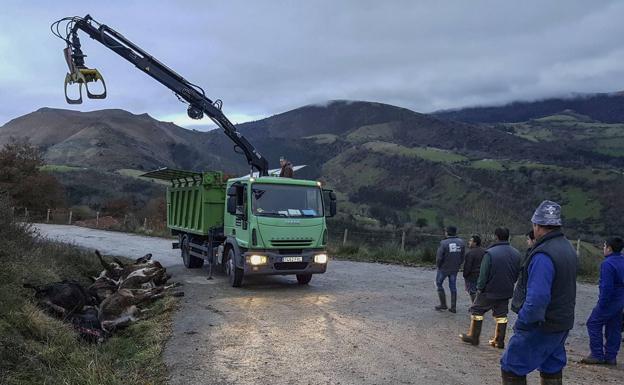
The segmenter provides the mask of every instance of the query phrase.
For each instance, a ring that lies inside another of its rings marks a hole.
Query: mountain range
[[[338,192],[343,220],[367,226],[404,226],[422,217],[432,227],[452,223],[477,231],[485,231],[495,223],[523,228],[532,208],[543,199],[555,199],[562,203],[571,227],[582,233],[604,233],[624,215],[624,210],[615,205],[623,184],[620,170],[624,163],[624,96],[620,94],[600,94],[568,99],[556,99],[494,107],[483,107],[423,114],[387,104],[359,101],[333,101],[320,105],[310,105],[257,121],[241,124],[237,127],[276,168],[279,156],[286,156],[296,164],[309,165],[297,176],[322,180]],[[219,130],[203,132],[184,129],[173,124],[158,121],[146,114],[137,115],[121,110],[107,110],[87,112],[43,108],[15,119],[0,127],[0,145],[15,137],[25,137],[43,150],[47,164],[66,167],[62,171],[80,172],[84,169],[106,173],[135,170],[148,170],[164,166],[196,170],[216,169],[239,175],[248,171],[244,157],[232,150],[232,142]],[[90,200],[71,204],[93,204]],[[65,181],[81,179],[75,176]]]

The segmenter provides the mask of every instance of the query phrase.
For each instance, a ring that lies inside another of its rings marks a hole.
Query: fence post
[[[125,226],[126,224],[127,218],[127,214],[124,215],[123,225]]]
[[[98,210],[96,213],[96,228],[99,228],[99,216],[100,212]]]
[[[144,222],[143,227],[145,229],[147,229],[147,218],[144,218]]]
[[[15,206],[11,207],[11,218],[14,218],[15,212],[15,207],[13,207]]]
[[[348,229],[346,228],[344,229],[343,242],[343,246],[345,246],[347,242],[348,234]]]
[[[578,240],[577,238],[576,252],[578,257],[580,257],[580,246],[581,242],[580,237]]]
[[[401,251],[404,252],[405,250],[405,239],[406,235],[405,230],[402,231],[401,244]]]
[[[24,208],[24,216],[26,222],[28,219],[28,209],[26,208]]]
[[[69,217],[68,224],[71,225],[72,221],[72,219],[73,213],[71,209],[69,212]]]
[[[50,217],[51,209],[47,209],[46,223],[49,223],[50,219]]]

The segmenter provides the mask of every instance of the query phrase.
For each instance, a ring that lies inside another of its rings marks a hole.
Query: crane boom
[[[86,67],[78,33],[80,29],[92,38],[134,65],[140,70],[171,90],[181,99],[188,103],[187,115],[193,119],[200,119],[206,114],[235,144],[242,151],[253,171],[257,170],[260,176],[268,175],[268,161],[255,148],[237,129],[221,110],[222,104],[220,100],[213,101],[206,96],[202,88],[193,84],[116,31],[108,26],[96,22],[89,14],[84,17],[74,17],[62,19],[52,25],[52,32],[68,44],[64,51],[69,70],[65,82],[65,93],[67,102],[71,104],[78,104],[82,102],[82,85],[84,84],[89,98],[96,99],[102,99],[106,97],[106,86],[103,78],[97,70]],[[78,84],[80,98],[71,100],[67,95],[67,85]],[[101,81],[105,91],[99,94],[90,93],[88,83]],[[66,30],[66,36],[61,35],[59,26],[63,21],[67,21]]]

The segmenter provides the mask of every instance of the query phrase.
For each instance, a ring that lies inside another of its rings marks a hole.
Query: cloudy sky
[[[624,1],[462,1],[331,1],[198,1],[105,1],[94,5],[64,0],[51,2],[3,0],[0,16],[0,124],[44,106],[85,110],[120,108],[193,127],[185,115],[185,108],[172,93],[84,34],[82,40],[88,66],[100,69],[107,82],[109,97],[104,101],[88,100],[80,107],[65,105],[62,86],[67,67],[61,54],[65,43],[51,34],[48,26],[61,17],[91,14],[97,21],[109,25],[191,81],[202,86],[210,98],[224,100],[224,112],[236,123],[265,117],[305,105],[336,99],[368,100],[393,104],[421,112],[486,104],[501,104],[514,100],[529,100],[579,93],[624,91]]]

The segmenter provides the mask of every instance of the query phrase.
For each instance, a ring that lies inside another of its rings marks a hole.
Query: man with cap
[[[621,252],[624,247],[624,240],[619,237],[611,237],[604,242],[603,253],[605,260],[601,263],[600,274],[598,303],[592,312],[586,324],[589,336],[591,354],[580,361],[585,364],[597,364],[616,365],[616,357],[621,344],[622,322],[622,312],[624,308],[624,257]]]
[[[280,172],[279,177],[293,178],[294,176],[294,171],[291,162],[289,162],[284,156],[280,157],[280,165],[281,169]]]
[[[513,296],[514,286],[520,270],[522,258],[520,252],[509,244],[509,230],[503,227],[495,228],[496,242],[488,248],[481,263],[477,286],[478,293],[470,309],[471,315],[471,323],[469,333],[459,335],[464,342],[478,346],[484,314],[491,310],[496,322],[495,336],[488,342],[492,346],[503,350],[504,346],[508,319],[507,319],[509,300]]]
[[[456,313],[457,292],[456,283],[457,274],[463,262],[465,251],[465,241],[457,236],[457,228],[453,226],[448,226],[445,230],[446,238],[441,241],[436,256],[436,265],[438,269],[436,276],[436,283],[440,304],[434,308],[440,311],[448,309],[451,313]],[[447,306],[445,291],[443,287],[444,280],[448,278],[449,286],[451,297],[451,306],[449,309]]]
[[[519,313],[514,328],[514,332],[500,361],[503,384],[526,384],[526,375],[536,369],[540,371],[541,385],[553,385],[562,384],[562,371],[567,362],[565,344],[569,331],[573,327],[576,292],[576,279],[578,264],[576,251],[561,231],[561,206],[553,201],[546,200],[541,203],[535,211],[531,220],[536,241],[521,269],[512,300],[512,310]]]

